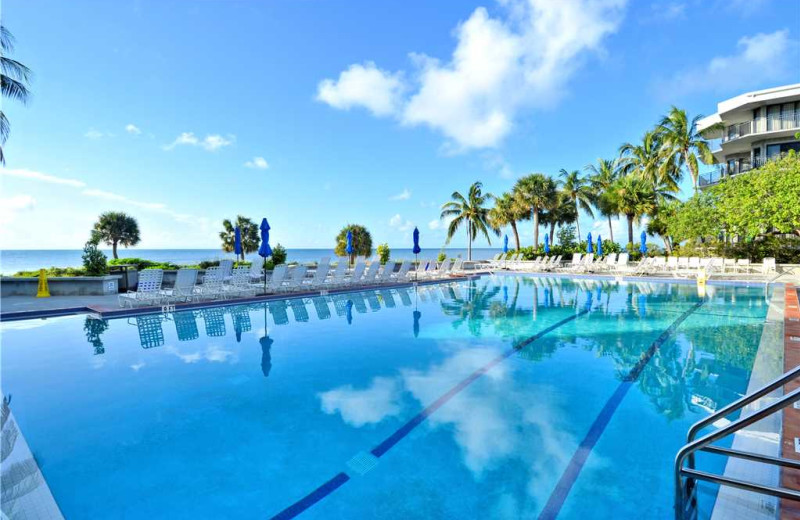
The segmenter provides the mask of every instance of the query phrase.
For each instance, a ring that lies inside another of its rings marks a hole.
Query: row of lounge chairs
[[[209,267],[200,281],[198,269],[178,269],[173,288],[162,289],[163,271],[159,269],[148,269],[140,272],[137,290],[118,295],[120,306],[151,305],[161,305],[203,300],[214,300],[247,297],[252,297],[259,293],[268,294],[313,291],[354,287],[367,287],[393,283],[412,282],[411,261],[403,261],[397,269],[397,262],[390,262],[383,266],[377,260],[367,264],[360,259],[351,270],[346,259],[340,259],[335,267],[330,266],[329,258],[323,258],[311,272],[306,265],[290,266],[283,264],[276,266],[271,273],[264,273],[261,269],[247,266],[233,268],[233,263],[229,261],[217,267]],[[416,279],[427,280],[444,278],[463,272],[461,259],[454,261],[445,261],[440,264],[433,260],[425,264],[425,269],[416,273]]]

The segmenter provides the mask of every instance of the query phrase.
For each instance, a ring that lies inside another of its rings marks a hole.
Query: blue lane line
[[[570,460],[567,466],[539,516],[539,520],[554,520],[558,515],[591,452],[627,393],[639,376],[644,368],[660,347],[671,338],[680,324],[704,304],[702,300],[682,313],[650,346],[641,356],[637,363],[624,378],[602,409]]]
[[[577,313],[569,316],[518,343],[511,348],[471,374],[407,422],[387,438],[370,451],[376,457],[382,456],[448,401],[495,366],[526,346],[552,331],[590,312],[591,308],[585,308]],[[333,492],[350,479],[344,472],[339,474],[298,501],[271,518],[275,520],[288,520],[294,518]]]

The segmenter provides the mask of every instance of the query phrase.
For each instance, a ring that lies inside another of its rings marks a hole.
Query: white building
[[[711,149],[718,164],[715,171],[700,176],[699,183],[700,187],[714,184],[726,176],[739,174],[762,165],[765,161],[778,157],[792,149],[800,153],[800,141],[794,136],[800,129],[800,84],[792,84],[743,94],[719,103],[717,113],[701,119],[698,123],[698,130],[704,130],[721,123],[722,128],[707,133],[706,138],[719,140],[719,148]]]

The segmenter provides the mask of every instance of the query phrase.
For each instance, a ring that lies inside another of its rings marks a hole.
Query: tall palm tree
[[[0,62],[0,89],[3,99],[15,100],[24,104],[28,101],[30,94],[28,87],[31,75],[30,69],[21,63],[7,56],[14,51],[14,37],[5,27],[0,25]],[[10,124],[4,112],[0,108],[0,164],[5,165],[5,158],[3,150],[3,146],[7,140],[10,129]]]
[[[471,260],[472,243],[478,233],[482,233],[491,245],[489,230],[498,235],[500,230],[490,224],[488,215],[490,210],[485,205],[488,199],[493,198],[492,194],[483,194],[481,182],[475,182],[470,186],[467,197],[456,191],[451,196],[452,200],[442,205],[441,219],[452,218],[449,225],[446,243],[450,241],[462,224],[466,224],[468,239],[468,260]]]
[[[578,217],[577,209],[569,195],[562,190],[558,190],[556,194],[554,203],[541,217],[541,222],[549,227],[549,235],[550,243],[553,244],[556,226],[561,226],[568,224],[577,223]]]
[[[624,175],[634,175],[643,179],[654,185],[662,185],[674,192],[678,192],[682,173],[679,168],[675,168],[671,161],[667,161],[662,144],[661,134],[653,129],[645,133],[640,144],[624,143],[619,150],[619,161],[620,173]]]
[[[114,259],[118,259],[117,249],[119,244],[125,247],[136,246],[140,241],[140,232],[137,220],[133,217],[121,212],[105,212],[100,215],[97,222],[94,225],[94,231],[93,236],[111,246]]]
[[[570,172],[564,169],[560,169],[561,185],[561,189],[575,205],[577,215],[576,224],[578,237],[581,236],[580,226],[579,222],[580,216],[580,209],[582,209],[591,216],[594,217],[592,209],[592,202],[593,198],[592,191],[589,180],[583,177],[577,169]]]
[[[534,238],[534,248],[538,248],[539,242],[539,218],[542,210],[545,210],[555,204],[556,192],[556,183],[549,177],[541,173],[533,173],[522,178],[517,181],[513,189],[515,200],[517,207],[520,211],[530,211],[532,215]]]
[[[679,172],[685,165],[688,169],[693,182],[693,186],[696,192],[698,187],[699,167],[698,161],[711,165],[714,161],[708,142],[697,129],[697,122],[703,117],[698,115],[690,120],[685,110],[672,106],[668,114],[663,117],[656,129],[659,135],[666,167],[676,168]]]
[[[241,236],[242,253],[239,257],[240,261],[245,261],[245,254],[257,251],[260,244],[260,240],[259,227],[252,220],[238,214],[234,222],[228,219],[222,221],[223,230],[219,234],[222,244],[222,250],[226,252],[233,252],[235,248],[235,227],[239,227]]]
[[[614,241],[612,224],[611,220],[612,216],[617,216],[619,213],[611,202],[613,199],[605,195],[615,183],[618,177],[618,161],[598,158],[596,164],[587,165],[584,169],[590,173],[590,177],[589,181],[594,195],[594,204],[600,214],[607,218],[608,222],[610,241]]]
[[[517,251],[520,251],[520,241],[517,226],[517,221],[523,219],[525,215],[520,213],[514,199],[513,194],[509,193],[504,193],[500,196],[495,198],[495,205],[489,212],[489,221],[493,227],[498,229],[507,225],[511,226],[515,241]]]
[[[626,216],[628,227],[628,243],[633,244],[633,226],[634,222],[640,222],[642,217],[646,215],[654,212],[656,205],[656,198],[655,193],[649,183],[645,180],[639,177],[631,175],[626,175],[617,180],[609,192],[609,198],[618,211]]]

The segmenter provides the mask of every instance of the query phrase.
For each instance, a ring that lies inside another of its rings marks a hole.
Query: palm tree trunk
[[[511,224],[512,230],[514,235],[516,246],[516,251],[519,252],[520,248],[520,242],[519,235],[516,224],[516,221],[512,221]]]
[[[634,216],[629,214],[625,216],[627,217],[628,231],[629,244],[633,244],[633,220]]]
[[[113,257],[114,259],[118,259],[117,246],[118,244],[116,240],[115,240],[113,241],[112,242],[112,247]]]
[[[551,245],[552,246],[554,238],[555,227],[555,223],[554,222],[550,224],[549,241]]]
[[[533,222],[534,230],[533,228],[534,238],[534,249],[538,249],[539,225],[539,212],[538,208],[533,208]]]
[[[665,235],[661,237],[665,245],[665,249],[668,254],[671,254],[672,251],[671,246],[668,235]]]
[[[578,238],[580,241],[581,237],[580,224],[579,225],[580,216],[578,202],[576,197],[575,201],[576,211],[576,226]]]
[[[608,220],[609,230],[610,238],[611,242],[614,242],[613,231],[612,227],[611,216],[609,215],[607,216]]]
[[[472,232],[471,220],[467,220],[468,241],[468,260],[470,261],[472,260],[471,255]]]

